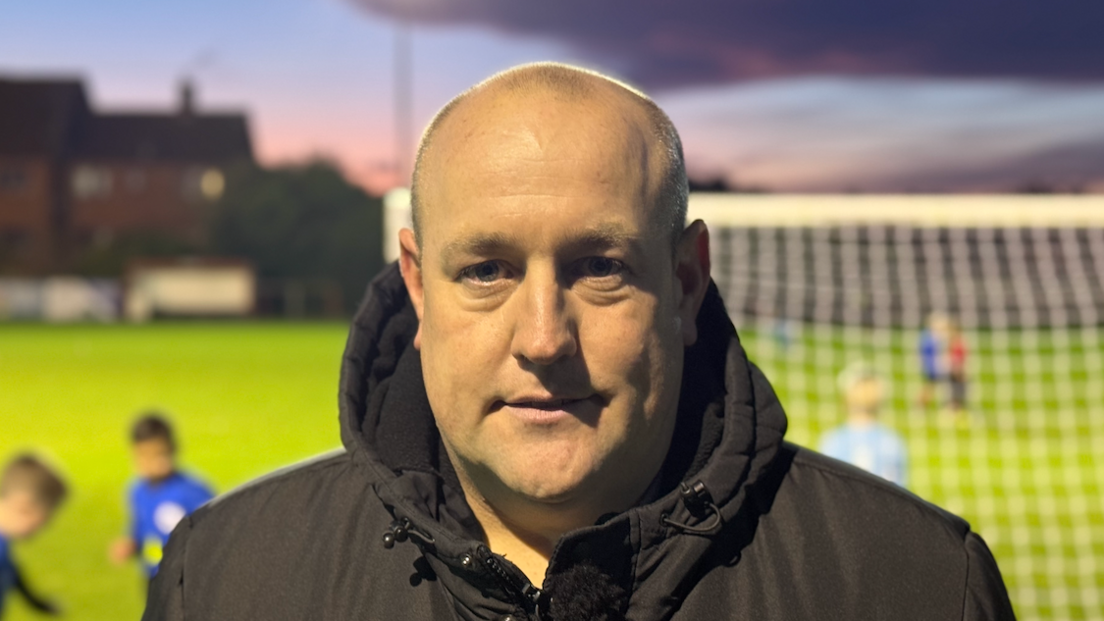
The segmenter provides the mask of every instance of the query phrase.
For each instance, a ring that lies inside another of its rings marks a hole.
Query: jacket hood
[[[747,359],[715,286],[711,284],[697,320],[699,339],[687,349],[675,433],[649,502],[601,519],[598,524],[564,535],[553,554],[542,591],[530,585],[514,566],[482,545],[482,530],[468,506],[435,425],[422,379],[420,357],[412,345],[418,321],[395,263],[373,280],[352,325],[343,360],[340,389],[341,436],[344,444],[395,519],[386,546],[408,539],[417,544],[457,603],[458,613],[467,619],[546,611],[559,605],[561,613],[543,617],[566,618],[565,597],[548,596],[572,575],[589,584],[607,584],[609,619],[632,615],[633,608],[660,610],[673,607],[711,564],[735,562],[748,534],[740,525],[754,519],[762,504],[757,501],[777,485],[777,461],[787,418],[767,380]],[[578,584],[563,586],[562,592],[578,592]],[[596,617],[594,611],[576,613]]]

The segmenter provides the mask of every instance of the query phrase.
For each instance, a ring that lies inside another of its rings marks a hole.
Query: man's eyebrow
[[[569,241],[567,245],[575,251],[590,250],[595,251],[619,248],[634,251],[642,250],[642,239],[635,235],[631,234],[619,225],[611,224],[579,229],[569,234]]]
[[[564,247],[567,252],[572,253],[587,251],[593,252],[618,248],[634,252],[642,252],[644,248],[642,239],[629,233],[621,225],[611,224],[575,229],[566,235],[567,241]],[[479,256],[490,256],[499,255],[518,248],[522,245],[517,236],[499,232],[477,234],[452,241],[446,244],[441,251],[441,259],[446,264],[452,262],[458,255]]]
[[[507,249],[514,248],[518,245],[515,236],[503,233],[485,233],[459,239],[447,243],[442,250],[441,258],[446,263],[450,262],[456,255],[463,254],[481,256],[485,256],[498,254]]]

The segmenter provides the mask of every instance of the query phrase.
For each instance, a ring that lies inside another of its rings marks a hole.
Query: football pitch
[[[0,459],[26,447],[41,450],[62,465],[74,492],[57,519],[37,539],[17,546],[16,555],[34,587],[59,599],[69,618],[95,621],[139,618],[141,607],[142,581],[136,566],[115,567],[107,560],[107,546],[125,527],[123,495],[130,473],[126,428],[137,412],[147,408],[163,408],[176,422],[182,447],[181,464],[224,491],[274,468],[338,446],[337,377],[347,327],[337,323],[162,323],[142,326],[0,324]],[[1094,456],[1104,444],[1104,339],[1095,331],[1002,335],[970,334],[971,403],[969,423],[959,424],[914,404],[920,381],[913,333],[817,327],[780,336],[771,329],[740,331],[751,358],[762,366],[775,385],[790,418],[789,440],[815,446],[821,432],[843,420],[834,382],[838,371],[857,356],[872,361],[892,385],[884,420],[904,435],[910,449],[910,489],[964,517],[986,538],[999,561],[1020,619],[1104,619],[1104,514],[1101,497],[1104,461]],[[8,603],[6,620],[38,619],[14,596]]]
[[[224,323],[214,324],[182,323],[139,326],[61,326],[0,324],[0,459],[22,448],[40,448],[61,463],[72,487],[72,497],[53,523],[34,540],[18,546],[15,552],[30,582],[42,592],[57,597],[70,619],[101,621],[138,620],[142,610],[143,581],[135,564],[119,568],[107,561],[107,545],[125,529],[124,490],[131,475],[127,437],[128,427],[138,410],[156,407],[168,412],[177,425],[183,467],[224,491],[274,468],[339,446],[337,378],[347,328],[342,324]],[[4,620],[40,619],[13,595]]]

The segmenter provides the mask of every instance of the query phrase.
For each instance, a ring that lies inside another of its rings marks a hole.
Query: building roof
[[[7,79],[0,76],[0,155],[59,155],[72,149],[78,128],[90,113],[81,82],[74,79]]]
[[[105,114],[92,117],[83,134],[77,153],[82,157],[97,159],[124,159],[188,161],[226,161],[252,158],[252,152],[245,116],[232,114],[206,115],[160,114]]]
[[[98,113],[89,108],[82,83],[78,80],[12,79],[0,78],[0,155],[67,157],[97,159],[190,162],[220,162],[253,158],[246,116],[234,113],[206,114],[193,109],[191,85],[184,85],[180,106],[175,112]]]

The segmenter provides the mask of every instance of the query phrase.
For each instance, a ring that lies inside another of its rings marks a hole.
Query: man
[[[423,137],[413,183],[414,229],[401,232],[401,271],[392,267],[373,282],[352,329],[342,368],[341,406],[345,451],[275,474],[209,504],[181,522],[171,539],[144,618],[157,619],[611,619],[1012,618],[1011,609],[991,554],[964,522],[877,478],[782,442],[786,419],[764,376],[749,364],[709,276],[708,233],[700,221],[685,227],[686,183],[679,138],[667,118],[650,100],[617,82],[571,67],[539,63],[500,74],[457,98],[440,112]]]

